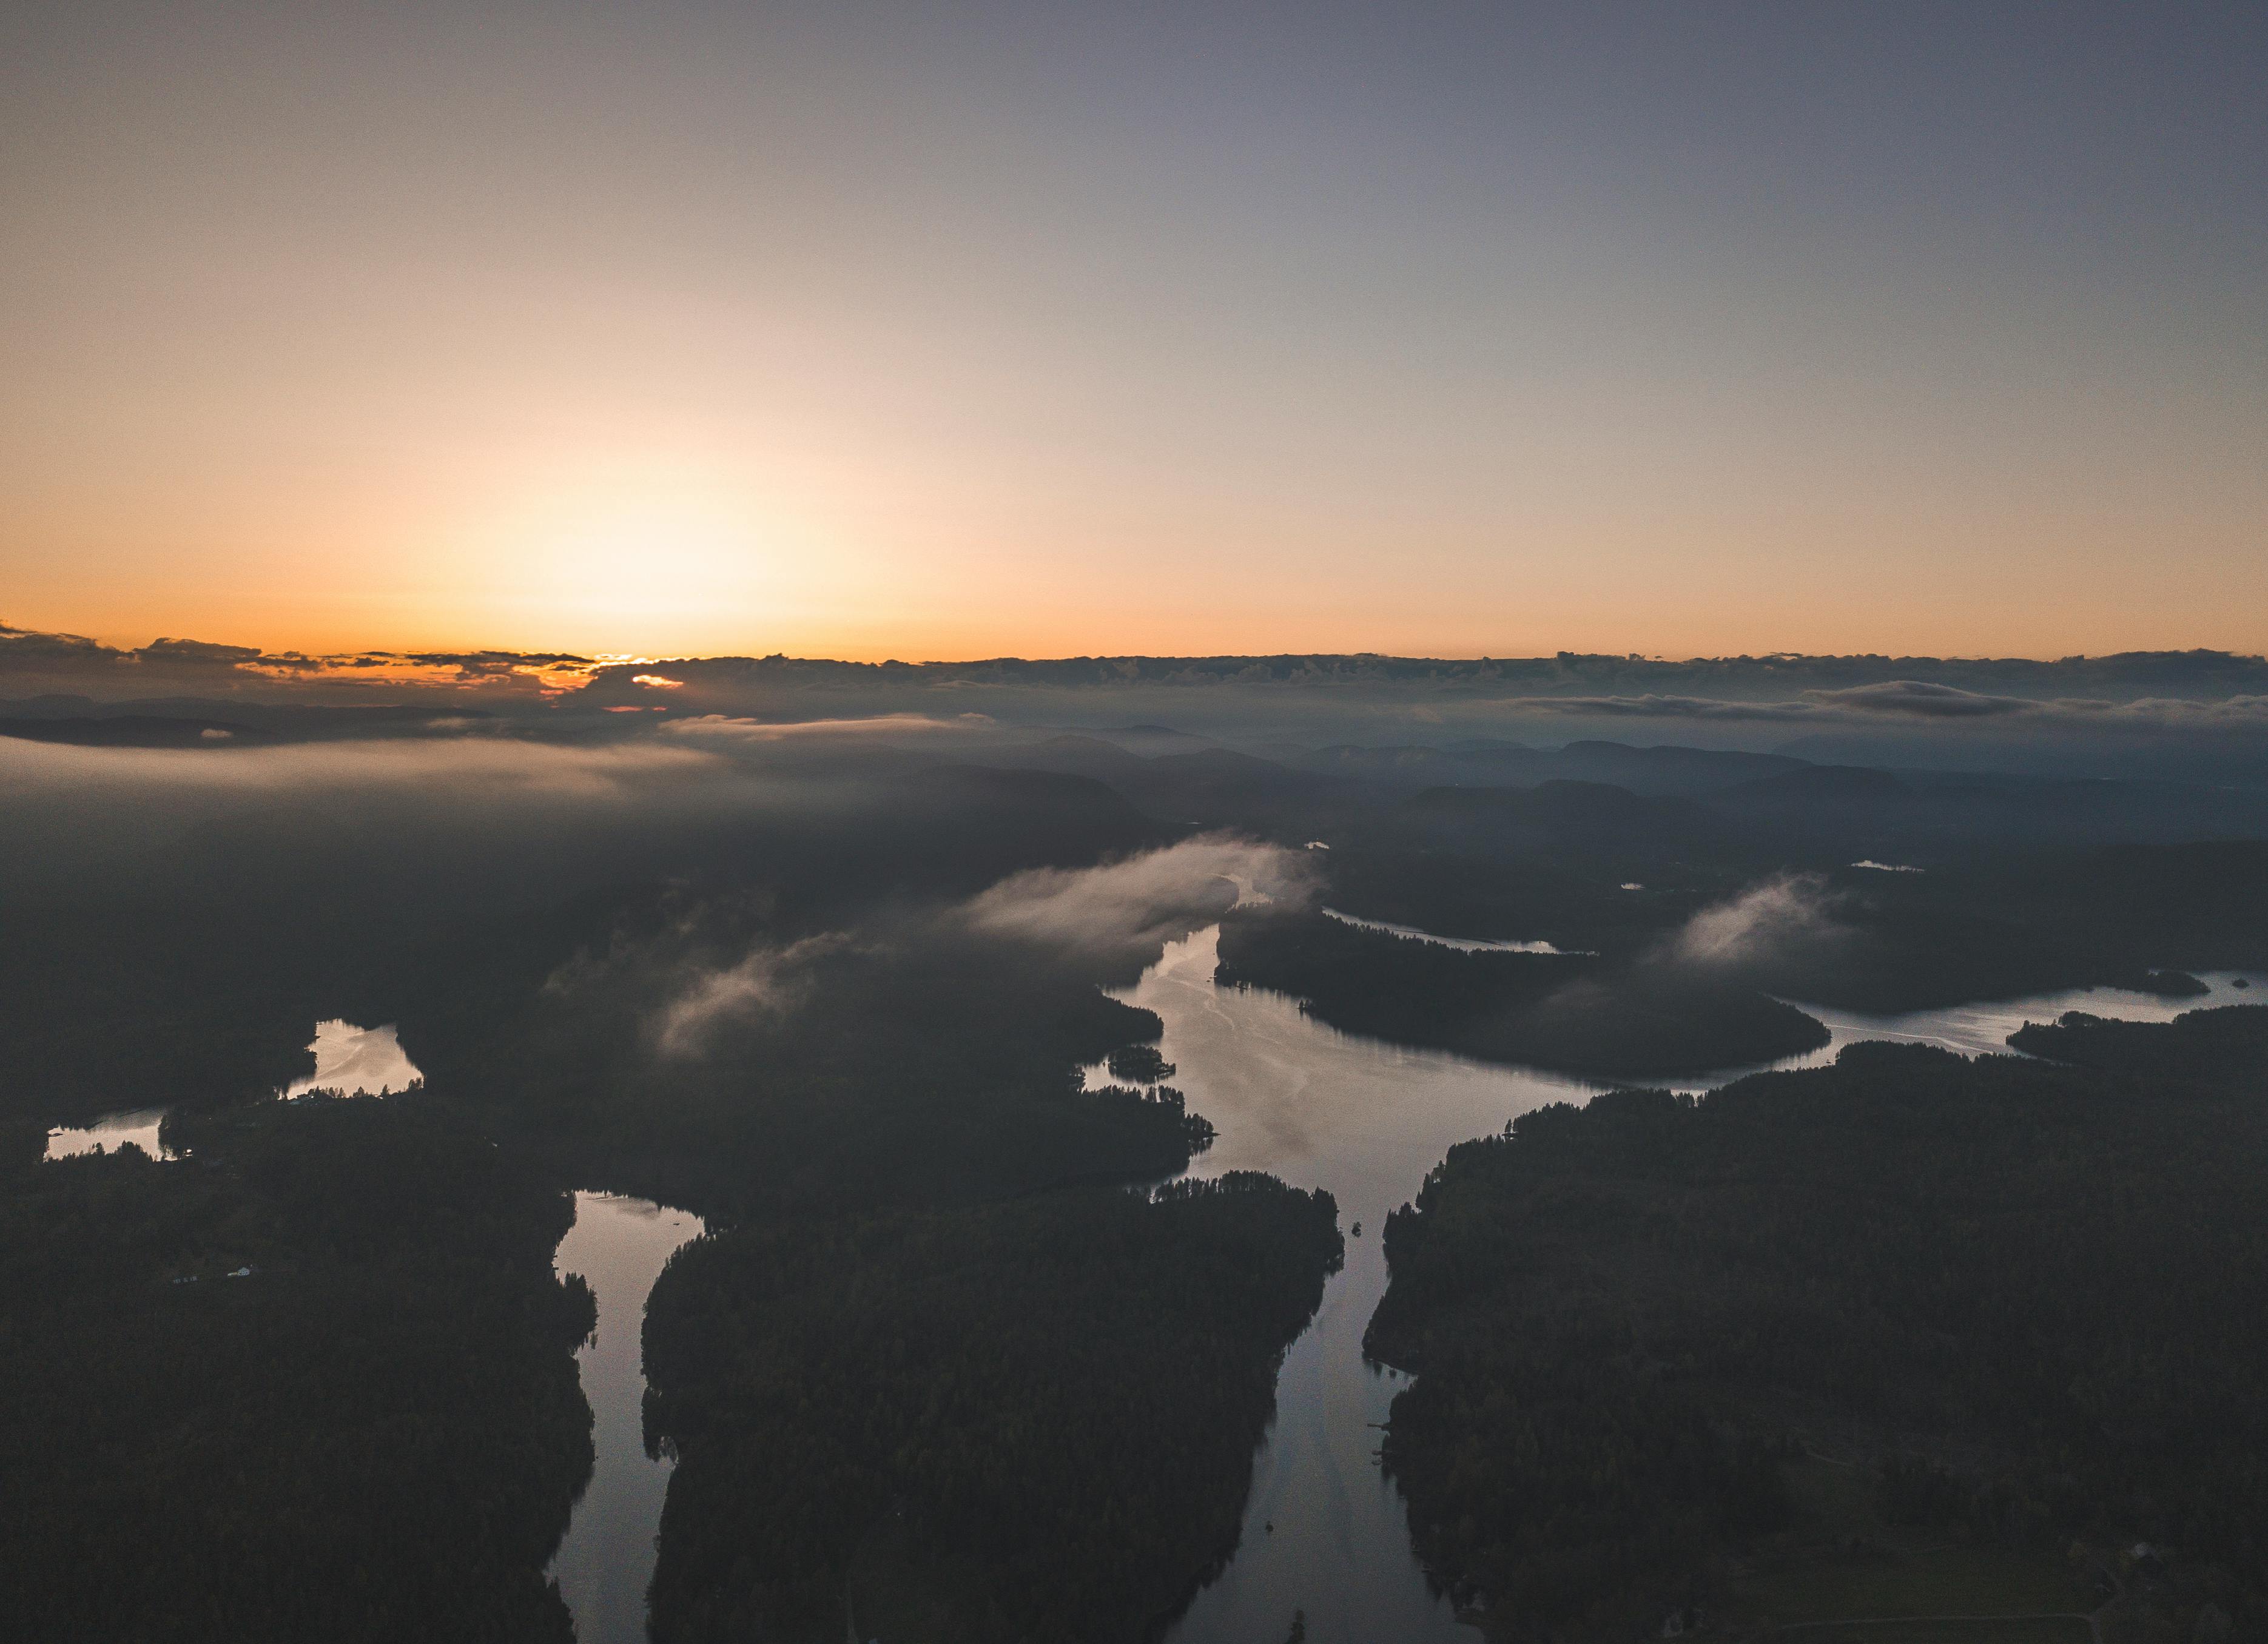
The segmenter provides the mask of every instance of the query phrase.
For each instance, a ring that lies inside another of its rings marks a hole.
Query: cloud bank
[[[2030,698],[1979,692],[1916,680],[1892,680],[1838,689],[1807,691],[1798,697],[1775,700],[1736,700],[1660,694],[1625,696],[1528,696],[1492,698],[1489,705],[1516,715],[1792,723],[1816,725],[1901,721],[1919,723],[2014,719],[2097,726],[2268,729],[2268,695],[2247,695],[2207,701],[2159,697],[2120,702],[2100,698]]]
[[[670,737],[721,744],[762,744],[792,741],[903,736],[924,737],[993,729],[996,722],[984,714],[967,713],[946,719],[909,713],[891,713],[863,718],[841,718],[806,720],[762,720],[752,718],[710,714],[660,721],[660,734]]]

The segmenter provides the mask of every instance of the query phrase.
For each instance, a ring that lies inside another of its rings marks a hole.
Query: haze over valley
[[[2268,1637],[2268,12],[2227,4],[1157,4],[245,5],[94,0],[0,17],[0,1639],[150,1644],[2228,1644]]]

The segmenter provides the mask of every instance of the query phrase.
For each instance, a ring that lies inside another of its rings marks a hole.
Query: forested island
[[[662,1644],[699,1644],[758,1637],[834,1641],[845,1633],[997,1644],[1147,1640],[1234,1544],[1255,1447],[1272,1409],[1277,1361],[1313,1310],[1342,1248],[1332,1199],[1252,1175],[1154,1191],[1075,1190],[970,1210],[892,1213],[809,1225],[746,1227],[699,1240],[676,1255],[654,1291],[645,1330],[649,1435],[677,1454],[653,1594],[653,1632]]]
[[[2268,1145],[2267,1066],[2228,1047],[2259,1043],[2268,1011],[2247,1006],[2151,1028],[2075,1022],[2021,1036],[2027,1045],[2131,1067],[2127,1043],[2150,1051],[2139,1074],[1873,1043],[1848,1046],[1832,1067],[1751,1076],[1697,1100],[1635,1089],[1523,1116],[1501,1137],[1461,1145],[1385,1231],[1393,1285],[1369,1328],[1369,1350],[1421,1375],[1396,1400],[1384,1450],[1427,1565],[1504,1639],[1616,1637],[1697,1611],[1732,1628],[1883,1611],[1835,1603],[1900,1603],[1902,1571],[1927,1592],[1953,1581],[1979,1611],[2088,1610],[2115,1596],[2126,1624],[2247,1633],[2268,1620],[2268,1485],[2257,1463],[2268,1446],[2268,1206],[2257,1180]],[[2168,1574],[2131,1575],[2138,1542]]]
[[[2225,1081],[2257,1080],[2268,1066],[2268,1006],[2236,1006],[2188,1012],[2167,1024],[2108,1020],[2080,1012],[2067,1013],[2052,1024],[2029,1023],[2009,1038],[2012,1047],[2036,1057],[2146,1078]]]
[[[1815,1018],[1749,988],[1672,963],[1612,963],[1589,955],[1464,951],[1312,914],[1261,908],[1234,910],[1221,921],[1219,984],[1268,987],[1301,998],[1314,1016],[1344,1030],[1498,1062],[1611,1076],[1639,1077],[1696,1072],[1776,1059],[1825,1046],[1830,1033]]]
[[[568,1644],[568,1611],[542,1572],[592,1462],[589,1416],[571,1352],[593,1324],[589,1291],[553,1278],[550,1251],[572,1218],[571,1200],[514,1154],[413,1100],[308,1100],[242,1111],[193,1127],[187,1161],[159,1164],[136,1150],[13,1167],[0,1189],[0,1610],[13,1637],[204,1644],[462,1638]]]

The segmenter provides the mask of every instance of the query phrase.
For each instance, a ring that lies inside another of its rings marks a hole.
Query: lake
[[[295,1099],[318,1090],[364,1096],[406,1090],[422,1082],[422,1074],[400,1047],[394,1025],[367,1028],[335,1018],[317,1023],[307,1049],[314,1054],[317,1066],[312,1074],[295,1080],[276,1094],[283,1099]],[[49,1129],[45,1160],[113,1150],[131,1143],[156,1160],[178,1157],[159,1144],[159,1128],[168,1108],[156,1105],[108,1113],[84,1127],[57,1127]]]

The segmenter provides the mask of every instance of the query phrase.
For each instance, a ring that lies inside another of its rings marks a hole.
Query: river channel
[[[672,1463],[646,1454],[643,1434],[642,1332],[646,1298],[672,1252],[705,1229],[700,1217],[645,1200],[592,1192],[576,1193],[576,1221],[556,1249],[555,1270],[581,1274],[594,1290],[598,1314],[595,1332],[577,1353],[582,1389],[593,1413],[594,1471],[575,1505],[570,1527],[549,1568],[574,1616],[578,1644],[642,1644],[646,1637],[646,1594],[656,1560],[656,1540]]]
[[[1173,1644],[1252,1644],[1285,1637],[1295,1611],[1304,1614],[1308,1644],[1478,1640],[1431,1590],[1411,1551],[1403,1502],[1377,1465],[1380,1427],[1404,1376],[1364,1360],[1360,1338],[1388,1282],[1380,1237],[1386,1213],[1413,1198],[1427,1175],[1456,1142],[1498,1132],[1515,1116],[1556,1101],[1582,1102],[1605,1084],[1550,1073],[1492,1065],[1344,1034],[1305,1015],[1292,998],[1264,991],[1216,987],[1217,926],[1174,944],[1122,999],[1157,1013],[1165,1023],[1161,1053],[1178,1069],[1170,1081],[1219,1129],[1216,1143],[1191,1166],[1196,1176],[1249,1168],[1334,1193],[1348,1242],[1344,1269],[1328,1282],[1321,1308],[1279,1369],[1275,1420],[1257,1455],[1240,1546],[1225,1572],[1203,1590],[1168,1636]],[[1783,1065],[1823,1064],[1846,1042],[1883,1038],[1930,1043],[1968,1054],[2007,1051],[2006,1036],[2026,1021],[2050,1021],[2072,1008],[2136,1020],[2169,1020],[2185,1010],[2257,999],[2226,974],[2206,977],[2207,996],[2180,999],[2102,989],[1897,1016],[1868,1016],[1805,1006],[1830,1027],[1831,1045]],[[1705,1089],[1749,1069],[1668,1082],[1676,1088]]]
[[[1380,1239],[1386,1213],[1410,1199],[1449,1148],[1550,1102],[1586,1100],[1605,1083],[1540,1071],[1498,1066],[1341,1033],[1304,1014],[1295,999],[1266,991],[1217,987],[1218,927],[1178,940],[1119,998],[1158,1014],[1173,1082],[1219,1132],[1189,1173],[1204,1178],[1247,1168],[1334,1193],[1347,1240],[1345,1264],[1279,1368],[1274,1421],[1256,1456],[1240,1545],[1224,1572],[1201,1590],[1168,1636],[1173,1644],[1270,1644],[1303,1612],[1310,1644],[1477,1640],[1432,1591],[1411,1552],[1403,1500],[1377,1466],[1380,1428],[1405,1376],[1363,1359],[1361,1336],[1388,1281]],[[578,1354],[583,1389],[594,1414],[595,1467],[550,1567],[575,1617],[578,1644],[644,1644],[646,1598],[671,1463],[647,1456],[643,1435],[642,1324],[647,1297],[672,1251],[703,1230],[698,1216],[638,1199],[579,1191],[576,1220],[554,1257],[558,1272],[582,1273],[597,1294],[598,1328]],[[2268,1000],[2260,989],[2238,989],[2235,973],[2210,973],[2205,996],[2175,999],[2102,988],[1887,1017],[1806,1007],[1831,1030],[1829,1046],[1776,1066],[1821,1065],[1855,1039],[1930,1043],[1969,1055],[2005,1051],[2007,1034],[2073,1009],[2132,1020],[2168,1021],[2189,1009]],[[390,1029],[328,1021],[316,1030],[317,1073],[290,1089],[401,1089],[417,1079]],[[133,1143],[157,1156],[159,1109],[144,1109],[50,1132],[49,1158]],[[1730,1069],[1668,1083],[1705,1090],[1753,1069]]]

